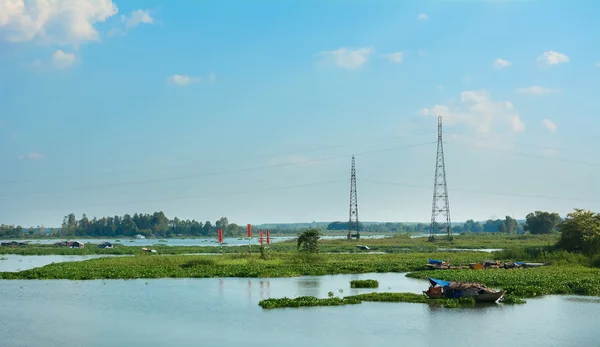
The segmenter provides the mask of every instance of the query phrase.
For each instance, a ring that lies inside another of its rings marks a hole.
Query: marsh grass
[[[471,298],[449,299],[431,299],[422,294],[406,293],[391,293],[372,293],[349,296],[343,298],[331,297],[322,299],[311,296],[304,296],[292,299],[286,297],[282,298],[271,298],[259,301],[259,306],[265,309],[284,308],[312,307],[317,306],[335,306],[360,304],[363,302],[377,302],[400,303],[419,303],[448,308],[467,307],[471,307],[475,306],[475,301]]]
[[[376,280],[370,279],[366,279],[368,280],[354,280],[350,281],[350,287],[353,288],[378,288],[380,283]]]

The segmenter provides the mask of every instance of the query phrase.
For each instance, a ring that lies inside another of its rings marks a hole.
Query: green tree
[[[558,225],[558,230],[561,234],[557,245],[564,250],[575,252],[581,252],[589,255],[600,253],[600,215],[588,210],[579,209],[575,209],[575,212],[569,213],[566,219]]]
[[[547,234],[551,233],[555,231],[556,227],[560,221],[560,217],[558,213],[554,213],[538,211],[533,212],[535,213],[529,213],[526,217],[526,222],[524,226],[524,230],[528,231],[532,234]]]
[[[509,216],[506,216],[504,223],[505,225],[505,232],[512,234],[516,233],[517,227],[517,220]]]
[[[312,254],[319,252],[319,246],[318,242],[321,236],[320,232],[315,229],[310,229],[302,233],[298,234],[297,244],[297,248],[300,252]]]

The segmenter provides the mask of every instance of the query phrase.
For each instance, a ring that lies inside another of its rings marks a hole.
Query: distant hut
[[[106,249],[112,249],[113,247],[113,245],[109,242],[104,242],[100,243],[97,247],[99,248]]]
[[[72,241],[68,243],[68,247],[71,248],[84,248],[84,243],[77,241]]]

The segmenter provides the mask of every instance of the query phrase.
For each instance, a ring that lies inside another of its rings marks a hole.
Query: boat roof
[[[452,282],[440,280],[432,278],[428,278],[428,279],[433,286],[438,285],[445,287],[445,286],[449,286]]]

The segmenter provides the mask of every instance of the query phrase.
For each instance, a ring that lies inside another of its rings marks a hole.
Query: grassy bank
[[[407,233],[381,239],[366,239],[349,241],[345,240],[320,240],[320,252],[329,253],[365,253],[365,251],[358,248],[357,245],[367,245],[372,251],[388,253],[425,252],[431,252],[436,251],[440,248],[479,249],[483,248],[500,249],[551,248],[555,244],[557,235],[510,235],[485,233],[481,234],[459,235],[455,236],[453,241],[447,241],[441,236],[434,242],[428,242],[426,238],[411,238]],[[0,254],[41,255],[70,255],[103,254],[131,255],[140,253],[143,246],[130,246],[125,241],[122,245],[116,244],[114,249],[99,249],[93,244],[87,244],[85,248],[79,249],[73,249],[51,245],[31,245],[20,247],[0,247]],[[156,244],[148,247],[156,249],[159,254],[214,253],[220,253],[220,246],[169,246],[165,244]],[[273,243],[271,247],[271,252],[295,252],[297,245],[295,240]],[[248,253],[248,248],[246,244],[241,246],[223,246],[223,252],[229,254]],[[259,245],[251,245],[252,252],[258,252]]]
[[[15,273],[0,273],[0,279],[69,279],[73,280],[96,279],[168,278],[243,277],[288,277],[310,275],[347,274],[375,272],[405,272],[423,269],[428,259],[434,257],[451,258],[464,263],[487,260],[487,255],[479,252],[462,252],[460,253],[418,253],[362,255],[358,254],[330,254],[307,258],[295,254],[275,253],[269,261],[260,259],[258,255],[228,255],[220,256],[142,255],[133,257],[92,259],[87,261],[58,263]]]
[[[431,299],[422,294],[408,293],[370,293],[338,298],[334,297],[322,299],[310,296],[305,296],[294,298],[271,298],[259,301],[259,306],[265,309],[284,308],[312,307],[317,306],[336,306],[360,304],[364,302],[422,303],[433,306],[451,308],[476,306],[473,298],[447,299]]]
[[[444,280],[475,282],[480,282],[494,288],[500,288],[506,290],[510,295],[523,298],[552,294],[571,294],[600,296],[600,269],[574,265],[558,265],[539,268],[507,270],[501,269],[491,269],[479,271],[470,270],[421,271],[409,273],[407,277],[425,279],[429,276]]]

